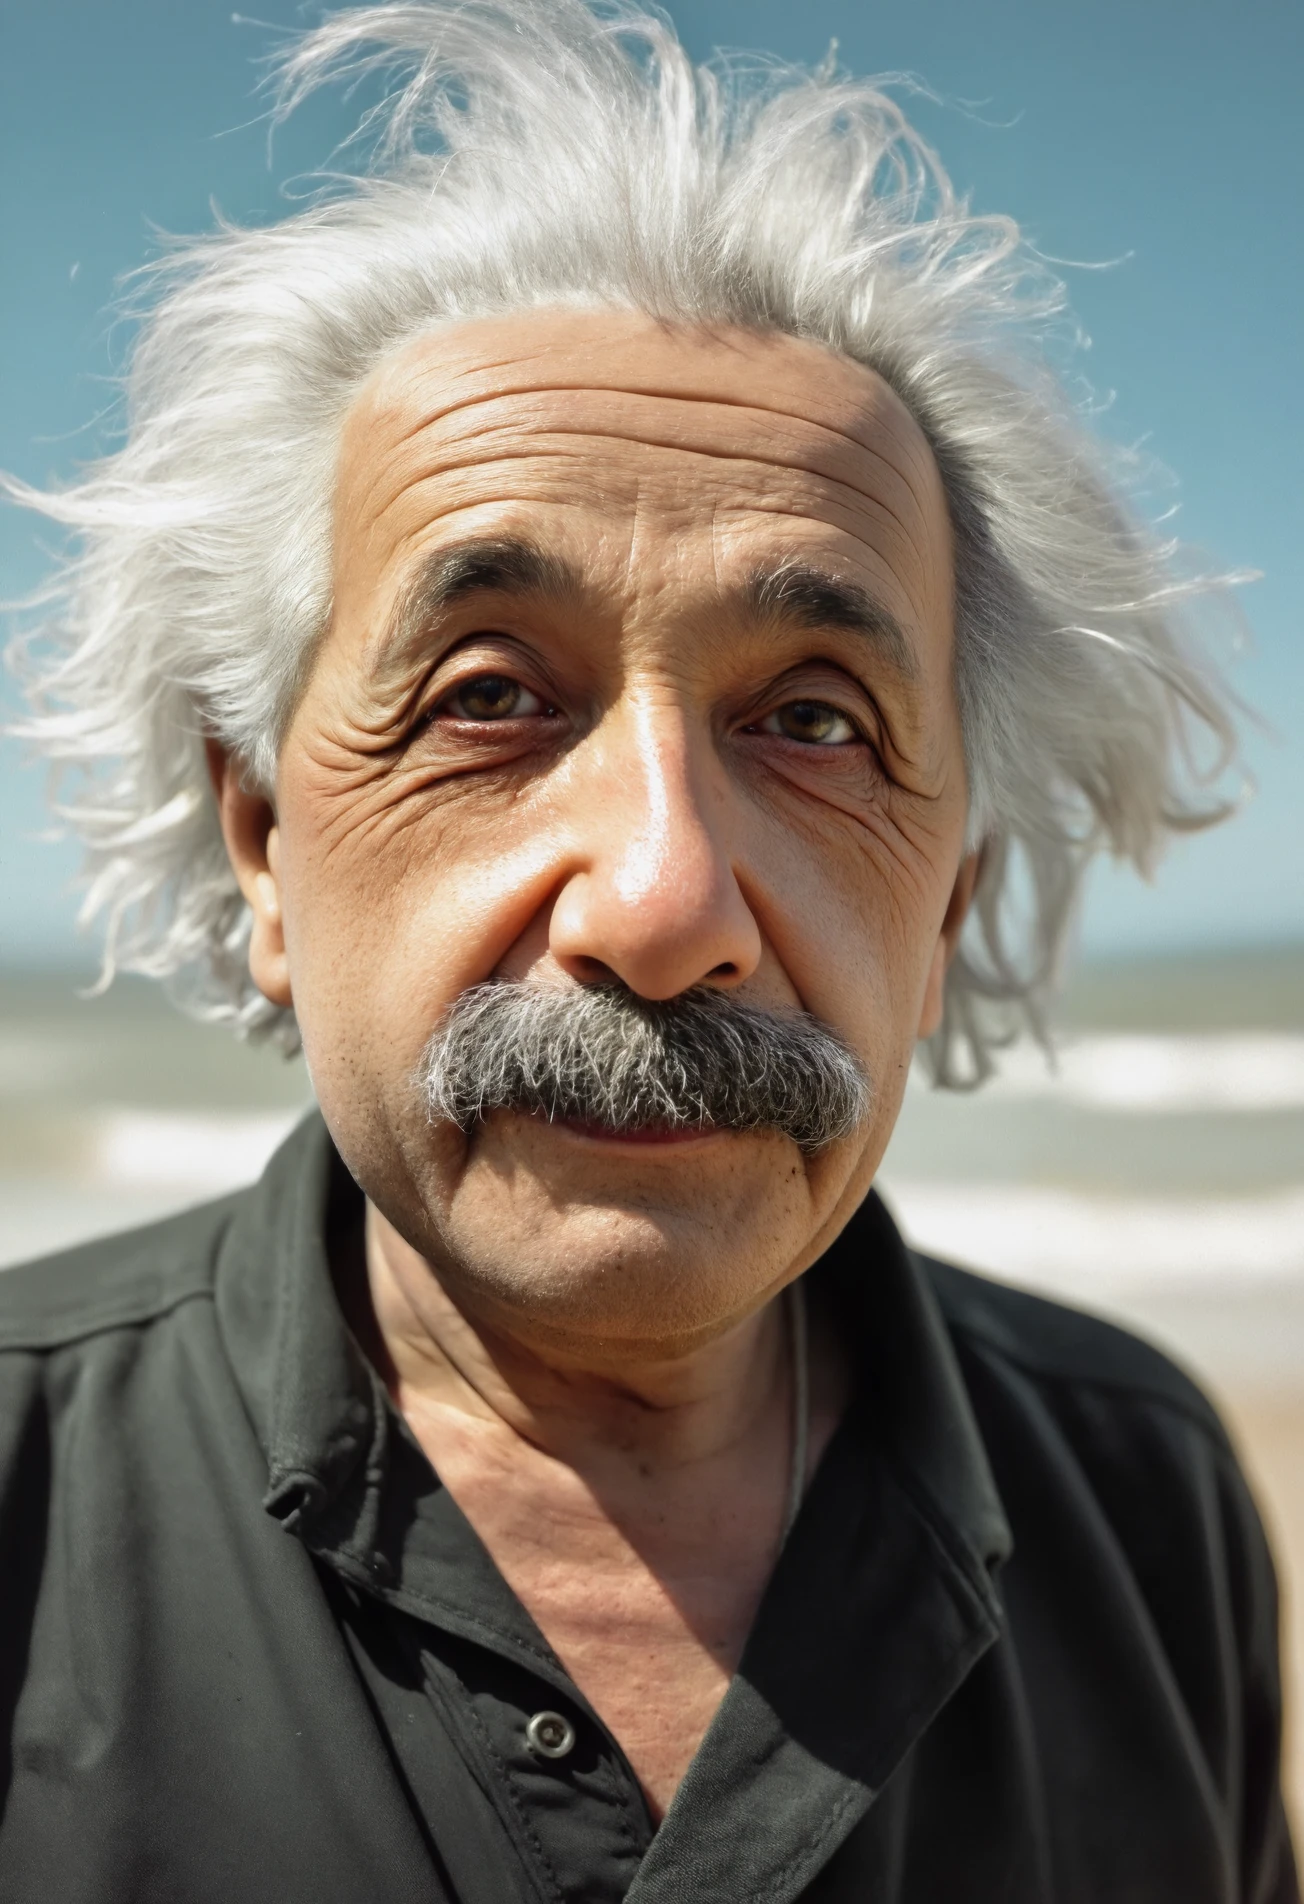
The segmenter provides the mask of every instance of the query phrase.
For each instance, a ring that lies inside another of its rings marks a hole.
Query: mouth
[[[642,1150],[699,1145],[730,1134],[727,1130],[715,1125],[690,1125],[686,1126],[652,1125],[614,1129],[608,1126],[576,1119],[558,1119],[553,1122],[552,1128],[561,1130],[585,1142],[606,1147],[636,1147]]]

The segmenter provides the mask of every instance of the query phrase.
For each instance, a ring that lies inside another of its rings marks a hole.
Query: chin
[[[528,1320],[530,1331],[648,1350],[662,1343],[669,1354],[687,1339],[713,1334],[754,1309],[782,1277],[793,1252],[793,1224],[772,1198],[756,1197],[755,1186],[727,1212],[704,1188],[660,1178],[589,1184],[560,1196],[558,1186],[519,1169],[509,1175],[471,1168],[437,1221],[437,1249],[424,1251],[459,1307],[492,1308],[505,1327],[515,1315]]]
[[[675,1141],[609,1135],[516,1113],[497,1113],[466,1138],[448,1126],[409,1132],[407,1191],[400,1200],[371,1194],[390,1221],[428,1263],[458,1307],[512,1333],[518,1318],[536,1339],[669,1356],[724,1330],[750,1313],[811,1259],[811,1245],[853,1207],[868,1185],[863,1145],[853,1140],[810,1158],[777,1132],[710,1132]]]

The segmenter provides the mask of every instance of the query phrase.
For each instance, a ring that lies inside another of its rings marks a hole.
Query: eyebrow
[[[431,553],[404,587],[390,623],[386,646],[395,643],[403,649],[421,637],[432,620],[453,606],[482,594],[576,596],[582,589],[580,574],[567,562],[526,539],[515,537],[475,537]]]
[[[776,568],[755,570],[742,591],[743,606],[759,620],[783,620],[811,630],[843,628],[868,638],[905,679],[917,680],[920,669],[914,646],[899,622],[873,595],[859,585],[810,564],[788,561]]]
[[[583,578],[573,565],[524,537],[485,536],[468,539],[430,554],[402,591],[385,643],[404,649],[419,640],[440,613],[478,595],[536,595],[572,600],[584,592]],[[835,628],[849,630],[868,639],[906,680],[917,680],[920,667],[912,644],[898,620],[863,587],[812,564],[789,560],[773,568],[756,568],[734,597],[746,614],[759,621],[785,621],[813,630]]]

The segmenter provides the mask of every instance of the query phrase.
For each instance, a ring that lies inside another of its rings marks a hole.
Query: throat
[[[799,1357],[794,1358],[786,1329],[779,1337],[768,1406],[757,1411],[745,1434],[692,1461],[658,1464],[606,1447],[597,1466],[572,1465],[515,1434],[496,1416],[467,1417],[413,1395],[405,1397],[404,1413],[426,1454],[526,1612],[629,1761],[654,1819],[662,1818],[718,1709],[739,1662],[795,1510],[813,1453],[823,1445],[828,1425],[822,1414],[810,1424],[803,1316]]]
[[[663,1817],[736,1672],[773,1567],[781,1535],[781,1491],[718,1514],[713,1538],[702,1532],[696,1502],[683,1502],[684,1521],[698,1521],[697,1538],[643,1538],[641,1551],[635,1536],[599,1510],[575,1477],[534,1478],[514,1499],[464,1473],[452,1478],[451,1489],[507,1582],[580,1692],[618,1744],[638,1781],[654,1821]]]
[[[625,1755],[655,1819],[664,1815],[735,1674],[805,1486],[841,1413],[848,1387],[837,1331],[814,1315],[808,1344],[804,1300],[794,1295],[772,1301],[702,1348],[628,1372],[555,1365],[542,1348],[485,1331],[456,1307],[426,1263],[381,1230],[376,1248],[369,1225],[363,1264],[337,1278],[356,1339],[383,1379],[422,1451],[521,1606]]]

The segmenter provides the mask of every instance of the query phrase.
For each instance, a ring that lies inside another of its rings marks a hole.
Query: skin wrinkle
[[[395,795],[392,790],[392,779],[381,759],[371,774],[340,782],[331,793],[341,817],[341,826],[354,832],[375,827],[390,829],[382,837],[391,838],[398,832],[418,827],[427,815],[417,796],[435,796],[441,806],[453,805],[459,798],[483,797],[479,789],[460,785],[476,771],[469,767],[463,775],[442,774],[435,776],[433,769],[411,769],[413,785]],[[361,809],[355,804],[360,794],[373,788],[380,797],[388,796],[380,810]],[[331,829],[328,825],[323,832],[323,844],[328,852],[332,845]],[[509,790],[506,797],[514,802],[518,797],[514,790]]]
[[[753,384],[746,396],[731,397],[721,386],[718,359],[713,360],[713,376],[698,389],[613,378],[587,360],[583,382],[514,380],[502,373],[521,369],[524,361],[554,361],[554,352],[539,353],[538,358],[477,365],[475,370],[460,373],[477,386],[469,396],[446,400],[419,418],[401,441],[476,403],[514,397],[555,395],[583,397],[596,390],[633,399],[647,398],[744,411],[767,417],[780,416],[803,427],[822,427],[832,435],[843,435],[873,458],[880,454],[871,432],[843,429],[841,420],[832,423],[820,400],[822,379],[809,382],[801,411],[765,399],[765,392]],[[427,350],[439,356],[444,377],[455,384],[459,373],[449,362],[459,330],[473,329],[482,336],[493,327],[493,319],[470,326],[453,326],[434,331],[399,362],[380,366],[370,383],[381,406],[392,383],[401,381],[407,369],[406,357]],[[917,478],[930,472],[932,454],[920,433],[910,450],[911,474]],[[705,327],[695,336],[721,344],[726,353],[737,349],[737,333],[726,337]],[[781,351],[786,340],[762,333],[747,334],[749,344]],[[861,370],[856,362],[820,346],[827,366],[838,365]],[[746,373],[746,354],[738,350],[739,366]],[[890,399],[904,411],[899,399],[889,392]]]
[[[829,410],[818,400],[829,370],[836,366],[865,374],[853,362],[822,349],[824,363],[816,380],[802,393],[805,406],[800,412],[766,401],[753,384],[746,398],[731,399],[719,386],[719,361],[713,362],[713,378],[698,389],[606,379],[588,357],[584,359],[585,381],[573,383],[521,381],[503,385],[501,364],[469,373],[479,381],[471,396],[433,410],[412,427],[412,435],[430,428],[455,411],[483,400],[492,404],[512,397],[585,396],[596,390],[608,396],[660,399],[662,408],[684,402],[703,407],[752,411],[768,420],[760,425],[761,439],[769,446],[774,440],[773,416],[781,416],[809,436],[822,431],[856,448],[864,457],[883,463],[874,489],[865,496],[877,507],[884,507],[883,482],[895,488],[902,480],[890,462],[883,462],[872,431],[854,427],[854,412],[849,416],[845,405]],[[459,331],[490,332],[513,320],[445,327],[375,373],[358,401],[363,410],[369,397],[380,410],[396,384],[401,399],[413,361],[420,362],[423,352],[438,352],[444,378],[455,382],[458,373],[448,360],[457,348]],[[928,444],[917,427],[906,447],[906,488],[935,480],[935,468]],[[783,340],[750,335],[744,340],[765,357],[781,350]],[[877,378],[882,400],[905,417],[905,407]],[[741,361],[744,354],[732,344]]]
[[[884,521],[894,524],[908,541],[908,525],[883,491],[863,488],[840,473],[838,447],[844,454],[851,439],[833,437],[834,454],[827,458],[813,454],[810,444],[795,446],[789,458],[776,454],[774,432],[766,431],[766,452],[763,456],[752,446],[719,447],[698,441],[690,443],[667,429],[663,434],[643,426],[639,437],[648,451],[662,451],[729,465],[752,465],[768,471],[792,471],[819,476],[831,485],[852,489],[860,503]],[[595,418],[577,428],[535,429],[533,454],[566,456],[569,444],[604,438],[622,440],[626,433]],[[493,429],[482,426],[473,433],[483,452],[467,456],[464,450],[458,461],[473,464],[500,456]],[[502,427],[502,434],[510,439],[518,430],[521,419],[512,416]],[[461,447],[465,439],[458,437],[440,443],[450,451]]]
[[[930,1026],[970,889],[964,763],[952,678],[950,531],[944,495],[921,430],[873,374],[804,342],[669,331],[628,313],[537,313],[426,339],[388,366],[360,396],[343,429],[334,525],[334,611],[283,739],[273,807],[218,764],[225,837],[254,915],[250,969],[269,997],[296,1008],[318,1103],[368,1203],[366,1268],[340,1280],[349,1319],[442,1479],[586,1696],[624,1746],[657,1814],[668,1802],[733,1670],[775,1556],[782,1521],[791,1416],[779,1292],[829,1245],[865,1193],[890,1132],[915,1039]],[[808,1010],[855,1052],[875,1087],[863,1128],[809,1155],[773,1131],[702,1134],[672,1148],[602,1139],[508,1109],[463,1132],[424,1119],[413,1076],[432,1029],[460,993],[496,978],[561,987],[614,979],[649,1000],[712,984],[775,1011]],[[478,538],[523,537],[577,574],[579,592],[481,592],[424,616],[411,655],[386,647],[423,566]],[[882,642],[757,600],[757,574],[781,579],[785,566],[862,591],[902,628],[917,666],[913,683],[897,676]],[[834,1333],[813,1315],[814,1460],[836,1424],[848,1381]],[[478,673],[518,681],[556,711],[467,724],[463,695]],[[752,454],[759,418],[778,414],[788,463]],[[456,443],[413,424],[460,400]],[[824,475],[831,415],[841,419],[836,482]],[[628,386],[651,381],[670,394],[631,401]],[[710,386],[728,402],[687,402],[683,391]]]
[[[413,825],[422,818],[421,811],[412,811],[412,795],[410,794],[395,806],[390,805],[379,812],[361,816],[354,812],[351,819],[355,827],[378,828],[392,836],[394,832]],[[868,815],[857,816],[857,823],[875,835],[893,856],[903,871],[909,863],[896,843],[899,838],[899,829],[882,828],[880,815],[872,811]],[[431,788],[424,787],[424,774],[418,768],[413,774],[418,783],[413,792],[434,792],[444,804],[458,796],[447,780]],[[808,837],[818,838],[819,812],[807,816]],[[383,775],[377,773],[374,783],[384,792]],[[356,783],[345,790],[349,796],[356,795]],[[348,824],[351,816],[347,811],[342,814],[343,823]],[[637,882],[632,882],[630,891],[638,891]],[[656,790],[659,781],[653,776],[652,785]],[[473,798],[473,789],[467,792]]]
[[[445,779],[436,784],[436,788],[427,788],[426,783],[426,774],[421,767],[414,767],[410,770],[413,777],[413,787],[404,799],[404,809],[414,796],[438,788],[442,788],[442,798],[449,800],[455,797],[455,788]],[[408,823],[421,820],[421,815],[410,815],[405,819],[400,819],[399,813],[390,813],[389,817],[395,824]],[[877,816],[871,813],[857,818],[857,823],[872,826]],[[345,791],[349,799],[356,795],[361,783],[351,783]],[[383,773],[379,770],[373,779],[376,784],[383,784]],[[813,829],[817,824],[817,815],[810,815],[809,823]],[[472,773],[475,767],[468,767],[465,773]],[[824,798],[829,799],[828,790],[824,790]],[[655,792],[654,800],[659,800],[660,796]]]
[[[368,657],[369,665],[378,672],[387,661],[432,660],[427,646],[451,645],[456,637],[436,625],[453,610],[498,596],[512,603],[534,596],[560,607],[584,601],[584,581],[574,569],[519,537],[475,537],[431,552],[400,589],[397,607]],[[860,635],[913,683],[918,673],[909,640],[895,618],[860,585],[829,570],[794,560],[755,570],[741,586],[702,597],[702,611],[742,621],[790,623],[816,631],[837,628]],[[459,566],[473,567],[479,559],[485,576],[456,577]],[[500,563],[517,573],[499,581],[497,573]]]
[[[457,634],[448,630],[444,630],[445,639],[449,645],[453,645],[457,640]],[[419,689],[415,686],[408,695],[412,702],[419,698]],[[733,603],[728,605],[733,608]],[[388,737],[383,737],[383,739],[388,739]],[[438,560],[438,555],[435,559]]]
[[[821,497],[818,504],[793,494],[776,501],[772,491],[767,494],[758,493],[748,498],[748,514],[785,514],[800,522],[815,522],[829,527],[834,505],[828,497]],[[495,489],[482,496],[468,496],[465,485],[459,491],[458,504],[441,510],[436,507],[430,512],[427,528],[450,514],[464,512],[477,508],[489,508],[508,499]],[[862,548],[861,557],[874,574],[877,582],[890,590],[901,585],[894,571]],[[860,517],[854,507],[839,506],[833,525],[848,533],[848,540],[854,545],[857,539],[853,532]],[[540,484],[538,497],[521,490],[521,495],[532,501],[548,497],[548,485]],[[576,469],[586,469],[587,465],[576,459]],[[609,501],[609,497],[594,496],[593,501]],[[533,461],[531,457],[522,456],[518,461]]]
[[[710,614],[716,621],[731,617],[742,624],[732,638],[755,641],[760,630],[746,624],[741,605],[747,601],[749,592],[754,586],[754,577],[743,587],[724,592],[722,598],[714,603],[705,600],[698,609],[700,615]],[[455,629],[438,631],[426,628],[423,639],[434,646],[436,653],[428,658],[432,666],[441,651],[446,653],[467,637]],[[909,763],[912,759],[908,748],[893,731],[894,753],[900,763]],[[918,668],[913,667],[910,680],[905,684],[907,704],[918,683]],[[880,611],[878,604],[871,601],[865,611],[876,619],[888,611]],[[420,698],[420,686],[414,682],[408,693],[409,702]],[[436,563],[448,552],[438,548],[432,556],[425,558]],[[486,608],[484,619],[492,619],[491,609]],[[880,648],[875,660],[880,663],[884,658]],[[781,564],[773,572],[781,576],[784,568]],[[889,719],[887,728],[894,730],[897,724]],[[414,655],[411,663],[415,667],[421,657]],[[852,589],[858,591],[858,584],[846,584]],[[556,683],[549,683],[550,691],[555,691]],[[888,656],[895,667],[896,656]],[[775,616],[776,623],[783,618]],[[842,578],[833,578],[840,583]]]
[[[830,435],[845,435],[872,456],[878,455],[871,438],[857,437],[815,415],[815,405],[809,413],[729,396],[717,389],[701,390],[634,384],[624,380],[612,381],[595,377],[589,381],[570,383],[558,381],[512,383],[486,380],[484,387],[457,401],[444,404],[422,416],[396,434],[394,447],[404,447],[425,431],[463,411],[526,397],[586,398],[596,391],[629,399],[660,403],[697,405],[709,409],[732,409],[743,415],[771,418],[776,416],[805,427],[815,425],[826,429]],[[378,408],[385,404],[384,381],[389,373],[384,365],[376,374]]]
[[[728,450],[686,445],[668,435],[663,438],[644,435],[646,449],[768,472],[814,473],[833,489],[844,489],[855,497],[855,506],[869,510],[900,531],[903,546],[910,546],[909,525],[882,494],[874,494],[841,477],[836,469],[796,452],[789,461],[772,454],[762,456],[754,450]],[[582,430],[563,431],[556,428],[535,433],[529,450],[507,454],[483,432],[477,432],[478,448],[469,454],[457,439],[444,446],[450,454],[450,467],[471,468],[518,460],[574,457],[581,464],[585,461],[582,450],[571,451],[570,443],[582,444],[605,438],[621,441],[624,433],[593,423]],[[503,434],[510,436],[511,430],[505,426]]]

